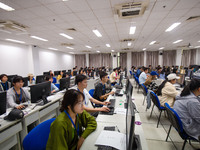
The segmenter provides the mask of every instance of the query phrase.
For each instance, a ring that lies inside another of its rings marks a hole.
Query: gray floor
[[[173,127],[170,133],[170,137],[168,138],[168,142],[165,142],[166,137],[169,129],[170,123],[163,113],[161,117],[161,121],[157,129],[157,126],[156,128],[159,112],[158,110],[155,106],[151,119],[150,116],[151,108],[146,111],[146,102],[143,106],[143,100],[144,98],[142,92],[137,93],[137,91],[134,86],[134,88],[133,93],[139,114],[141,119],[142,125],[147,142],[149,150],[180,150],[182,149],[183,141],[180,137],[176,130]],[[187,143],[186,142],[185,150],[193,150],[200,149],[200,144],[196,142],[192,142],[193,147]]]

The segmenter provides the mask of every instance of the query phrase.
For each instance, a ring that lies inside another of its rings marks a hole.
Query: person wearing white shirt
[[[147,78],[148,68],[144,68],[144,71],[140,74],[139,79],[139,83],[141,84],[145,83],[145,82]]]
[[[86,89],[87,87],[87,77],[84,75],[80,75],[82,74],[78,75],[77,75],[75,80],[75,84],[78,86],[73,88],[83,93],[84,95],[85,96],[83,109],[90,113],[92,114],[90,115],[96,116],[96,113],[94,112],[104,111],[108,112],[109,110],[109,108],[105,107],[92,108],[88,107],[90,101],[96,104],[105,105],[107,105],[111,102],[102,102],[97,100],[92,97]]]

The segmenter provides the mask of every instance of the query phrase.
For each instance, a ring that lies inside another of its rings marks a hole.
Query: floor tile
[[[161,141],[151,140],[147,140],[147,142],[149,150],[162,150],[160,149],[165,150],[176,150],[176,149],[172,143]]]

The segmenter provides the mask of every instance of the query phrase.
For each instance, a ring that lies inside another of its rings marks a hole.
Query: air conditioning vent
[[[189,17],[186,21],[196,21],[196,20],[200,19],[200,16],[191,16],[193,17]]]
[[[131,50],[128,48],[123,48],[122,50],[126,51],[127,50]]]
[[[68,28],[67,31],[78,31],[74,28]]]
[[[61,46],[69,46],[70,47],[75,45],[72,43],[61,43]]]
[[[148,5],[148,3],[146,2],[141,2],[135,3],[131,2],[133,3],[126,3],[118,5],[115,5],[115,11],[118,15],[119,18],[130,18],[139,16],[143,15]]]
[[[0,27],[2,30],[11,31],[18,32],[16,33],[23,32],[27,32],[28,27],[19,23],[12,21],[5,21],[1,20],[0,23]]]
[[[89,50],[83,50],[80,52],[92,52]]]
[[[120,42],[128,42],[135,41],[135,39],[122,39],[124,40],[120,40]]]

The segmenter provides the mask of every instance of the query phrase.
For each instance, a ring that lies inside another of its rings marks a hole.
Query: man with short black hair
[[[144,71],[140,74],[139,79],[139,83],[141,84],[145,83],[145,82],[147,78],[148,68],[144,68]]]
[[[112,91],[108,93],[106,93],[105,83],[108,81],[108,74],[105,72],[100,72],[100,76],[101,82],[96,85],[94,93],[94,98],[102,102],[106,100],[108,96],[114,94],[114,91]]]

